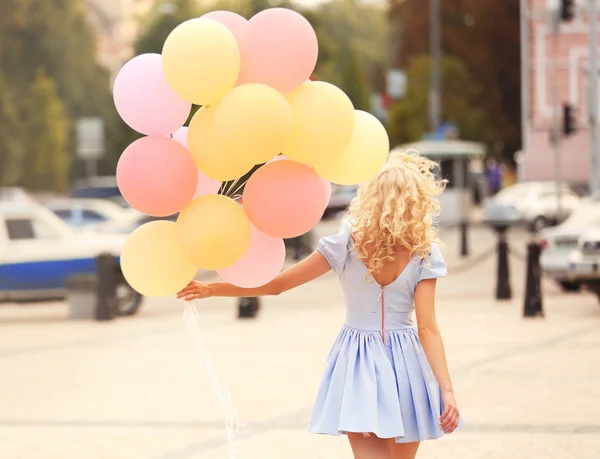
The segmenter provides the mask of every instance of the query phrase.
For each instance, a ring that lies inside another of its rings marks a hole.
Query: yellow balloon
[[[120,260],[123,273],[129,284],[136,290],[145,295],[155,297],[165,297],[173,295],[185,287],[195,276],[197,268],[183,256],[178,244],[176,234],[176,224],[168,221],[155,221],[143,225],[130,234],[123,247]]]
[[[351,185],[363,183],[374,177],[385,163],[389,153],[389,140],[386,130],[379,120],[372,115],[363,111],[355,110],[355,130],[349,143],[341,154],[333,158],[316,162],[313,166],[316,172],[322,177],[334,183],[342,185]]]
[[[236,179],[242,176],[251,170],[254,164],[247,160],[240,159],[241,155],[226,154],[217,148],[214,134],[213,123],[214,116],[217,105],[202,106],[194,116],[190,124],[187,136],[188,148],[192,154],[198,168],[209,177],[221,181],[228,181]]]
[[[244,254],[249,247],[250,239],[250,222],[242,206],[231,199],[221,195],[206,195],[193,200],[180,214],[177,221],[177,232],[179,245],[187,259],[196,266],[208,270],[216,270],[225,268],[237,262]]]
[[[292,134],[294,119],[290,105],[282,94],[267,85],[252,83],[236,87],[222,99],[217,108],[214,117],[214,132],[219,151],[226,155],[234,155],[244,162],[249,160],[253,165],[267,162],[283,151]]]
[[[296,90],[286,95],[292,109],[295,123],[292,137],[283,151],[284,155],[293,160],[311,165],[316,162],[332,158],[340,154],[348,144],[352,136],[355,125],[355,117],[353,104],[343,91],[329,83],[319,81],[304,84]]]
[[[174,90],[183,98],[197,105],[211,104],[219,100],[234,87],[240,71],[241,61],[240,53],[236,39],[227,27],[216,21],[204,18],[196,18],[184,22],[174,29],[166,39],[162,53],[163,68],[167,80]]]

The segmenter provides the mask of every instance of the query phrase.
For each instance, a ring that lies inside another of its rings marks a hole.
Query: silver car
[[[558,226],[541,231],[542,251],[540,261],[543,271],[554,278],[562,287],[566,291],[578,291],[581,283],[572,278],[570,271],[570,254],[578,248],[578,242],[583,234],[593,228],[600,228],[600,196],[596,195],[588,200],[584,200],[578,208],[563,223]]]

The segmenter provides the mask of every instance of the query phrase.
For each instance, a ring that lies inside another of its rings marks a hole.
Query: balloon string
[[[239,177],[236,181],[236,183],[240,182],[236,188],[231,193],[227,194],[231,197],[236,195],[236,193],[241,192],[241,190],[243,187],[247,182],[247,180],[240,181],[240,179]]]
[[[231,197],[233,193],[232,192],[232,191],[236,185],[237,185],[241,178],[242,177],[237,177],[233,182],[229,182],[229,185],[227,189],[227,196]]]
[[[220,382],[207,351],[202,336],[202,327],[200,317],[197,309],[191,302],[185,302],[185,307],[183,315],[184,322],[190,334],[198,358],[204,365],[212,388],[220,403],[223,412],[227,435],[229,459],[235,459],[237,454],[237,443],[241,428],[245,426],[238,421],[238,412],[233,403],[229,389],[223,390]]]

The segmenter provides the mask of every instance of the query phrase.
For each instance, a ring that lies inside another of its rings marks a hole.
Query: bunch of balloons
[[[217,271],[226,281],[247,288],[266,284],[282,270],[285,257],[284,239],[303,235],[319,222],[330,198],[331,182],[343,185],[359,184],[373,177],[385,162],[389,151],[389,141],[383,125],[369,113],[355,110],[349,98],[333,84],[309,81],[318,60],[318,41],[312,26],[303,16],[289,9],[273,8],[258,13],[248,21],[235,13],[219,10],[179,24],[166,39],[162,54],[143,54],[132,59],[120,70],[114,85],[114,101],[119,114],[131,128],[145,135],[131,144],[122,154],[117,167],[117,180],[122,195],[132,207],[148,215],[162,217],[180,213],[176,223],[158,220],[141,226],[129,236],[122,250],[121,263],[125,277],[134,288],[148,296],[170,296],[192,281],[198,268]],[[262,165],[245,184],[243,195],[235,192],[235,186],[223,187],[222,182],[238,181],[257,165]],[[194,103],[200,106],[188,126],[184,127]]]

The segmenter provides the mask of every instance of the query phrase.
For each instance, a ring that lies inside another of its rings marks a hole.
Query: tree
[[[5,103],[4,116],[12,112],[13,124],[22,125],[31,109],[27,105],[33,85],[40,85],[39,70],[52,80],[65,111],[68,133],[67,140],[67,150],[74,159],[75,153],[75,121],[83,116],[100,116],[106,121],[108,134],[107,150],[110,156],[103,165],[113,162],[109,166],[113,172],[116,155],[112,154],[119,139],[119,132],[116,122],[116,112],[112,104],[108,74],[96,60],[97,51],[94,32],[88,23],[83,0],[55,0],[47,2],[0,0],[0,78],[5,92],[12,94],[12,109]],[[17,161],[18,151],[17,144],[27,142],[31,132],[13,129],[13,144],[10,148],[12,170],[19,169],[12,162]],[[74,174],[79,176],[79,171],[75,169]],[[29,168],[22,173],[29,174]],[[18,179],[30,180],[24,176]],[[0,146],[6,141],[0,140]]]
[[[370,111],[370,96],[371,92],[369,86],[364,64],[360,62],[357,53],[351,45],[345,45],[340,57],[340,62],[339,74],[341,78],[340,86],[345,92],[353,103],[354,107],[359,110]]]
[[[19,183],[20,175],[20,165],[23,154],[23,145],[21,133],[21,120],[15,95],[7,84],[2,80],[2,76],[0,73],[0,186],[9,186]]]
[[[25,130],[29,134],[25,143],[27,160],[23,167],[25,171],[23,183],[30,189],[43,190],[65,190],[68,186],[70,159],[68,148],[68,121],[65,107],[58,95],[57,87],[52,78],[48,76],[42,67],[37,72],[36,80],[31,88],[26,107]]]
[[[485,112],[477,107],[476,100],[480,95],[480,89],[471,79],[463,62],[455,58],[446,57],[441,60],[442,83],[445,89],[442,99],[443,119],[457,124],[462,138],[478,141],[489,141],[490,131],[488,120]],[[407,91],[405,97],[392,107],[388,127],[392,145],[400,144],[420,140],[429,130],[428,110],[429,84],[429,78],[431,70],[431,59],[427,56],[421,56],[413,59],[407,73]]]
[[[444,55],[463,59],[470,78],[482,89],[473,102],[486,113],[490,124],[486,142],[490,146],[499,141],[503,141],[505,157],[510,157],[521,148],[520,116],[520,42],[519,27],[520,9],[518,0],[446,0],[441,3],[441,42]],[[395,42],[393,47],[392,64],[395,68],[408,69],[413,60],[429,52],[429,3],[418,0],[407,0],[403,2],[391,2],[389,18]],[[444,85],[441,90],[445,93],[449,90]]]
[[[193,0],[178,0],[174,1],[158,1],[149,16],[145,19],[142,33],[138,38],[135,44],[135,55],[149,53],[161,53],[164,43],[171,31],[184,21],[200,16],[201,13],[197,2]]]
[[[386,40],[388,27],[384,9],[380,6],[354,0],[338,0],[330,2],[326,2],[313,9],[302,11],[315,29],[319,40],[319,57],[316,72],[320,79],[336,85],[349,94],[357,94],[357,86],[362,86],[358,93],[365,92],[353,101],[363,108],[369,107],[368,99],[372,91],[382,91],[380,80],[377,76],[387,65]]]

